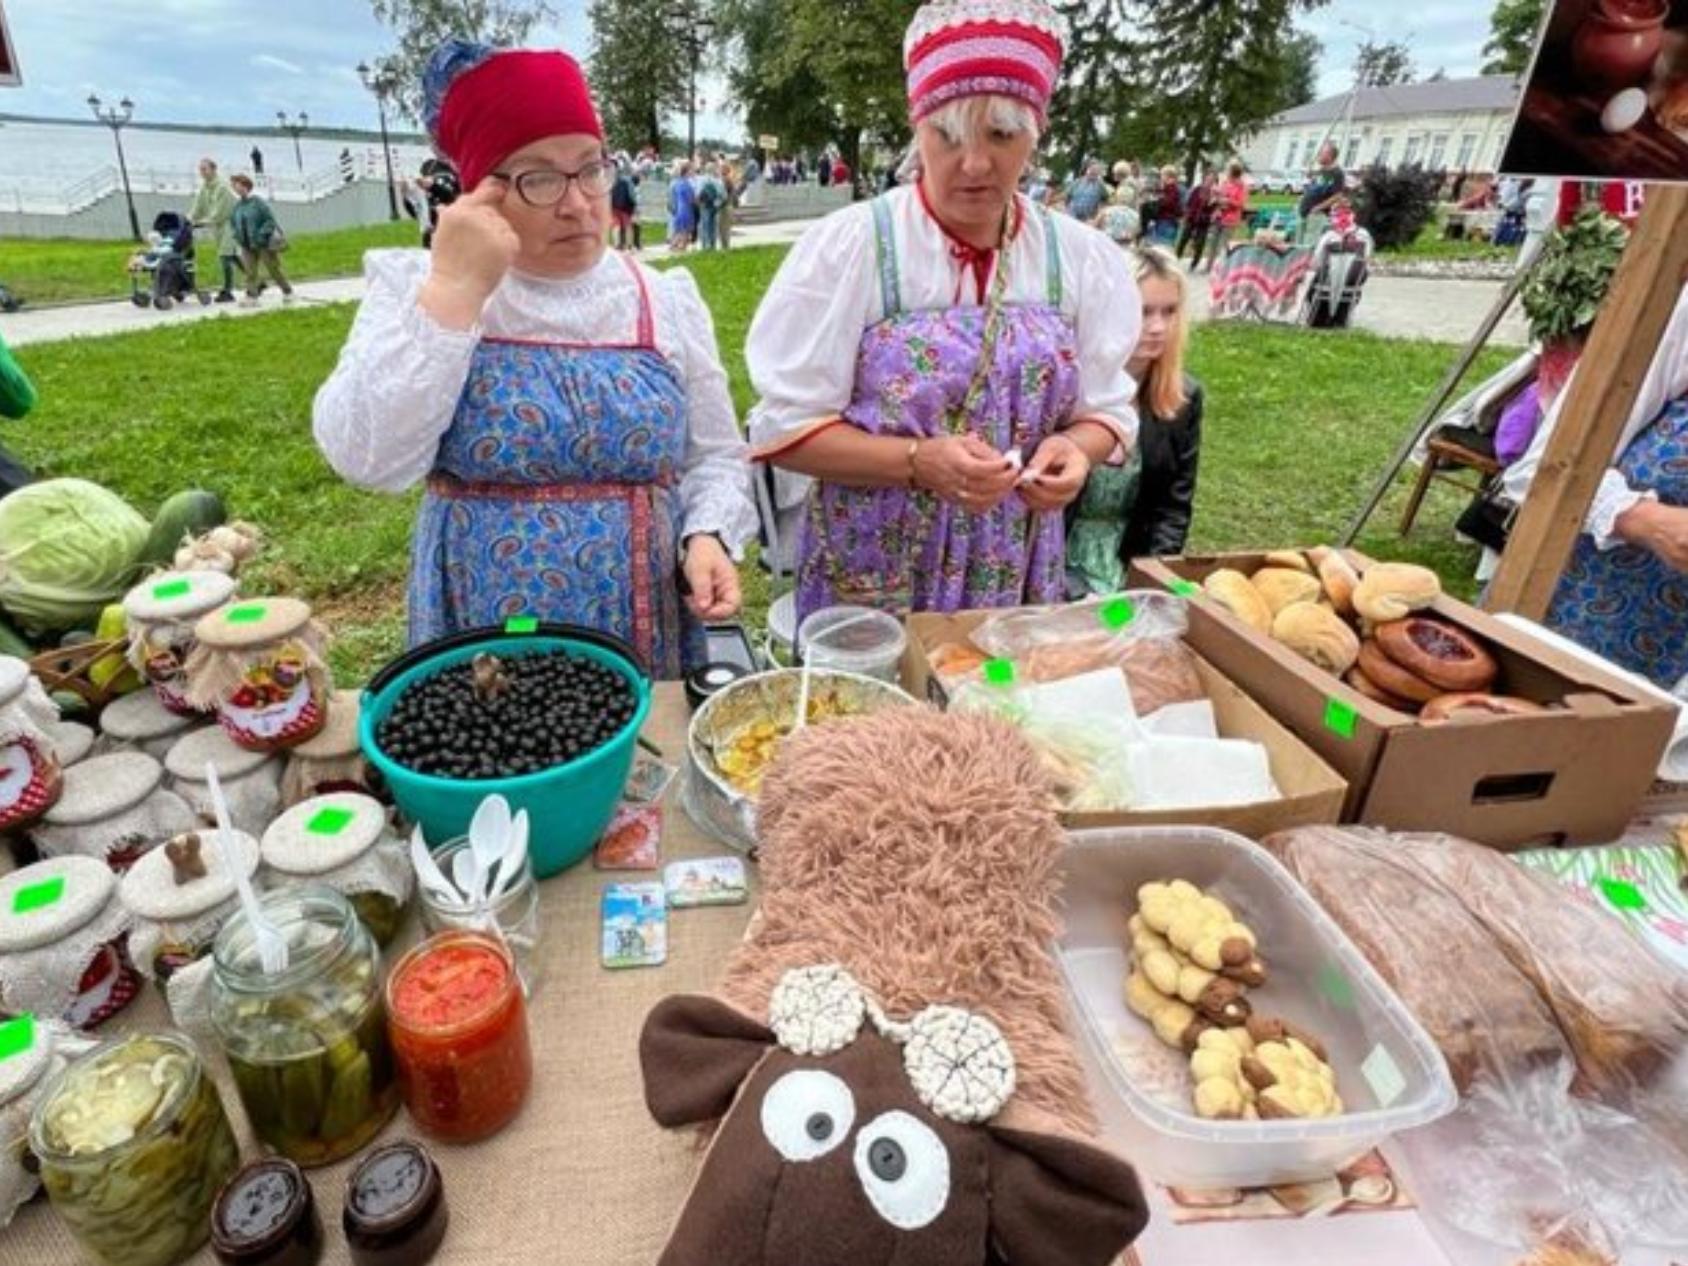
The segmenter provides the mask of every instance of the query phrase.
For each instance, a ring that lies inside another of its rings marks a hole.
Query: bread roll
[[[1309,573],[1282,568],[1266,567],[1256,572],[1250,582],[1265,600],[1275,616],[1287,607],[1300,603],[1315,603],[1322,593],[1319,581]]]
[[[1245,624],[1263,634],[1271,635],[1274,611],[1247,577],[1232,569],[1218,569],[1204,581],[1204,589],[1211,597]]]
[[[1334,551],[1325,551],[1317,565],[1320,582],[1335,611],[1344,618],[1352,618],[1355,614],[1353,595],[1360,582],[1359,574],[1342,555]]]
[[[1380,648],[1375,640],[1368,638],[1361,643],[1357,666],[1368,679],[1389,694],[1419,708],[1446,692],[1397,664]]]
[[[1527,699],[1510,696],[1500,696],[1480,692],[1447,693],[1425,705],[1421,715],[1426,723],[1444,722],[1459,714],[1479,713],[1492,716],[1514,716],[1536,714],[1546,710],[1543,706]]]
[[[1419,710],[1420,705],[1410,700],[1395,695],[1384,689],[1371,679],[1357,663],[1345,676],[1346,683],[1359,693],[1376,702],[1400,712],[1411,714]]]
[[[1344,674],[1355,665],[1360,649],[1359,639],[1353,630],[1332,611],[1313,603],[1299,603],[1284,608],[1274,619],[1273,636],[1308,661],[1337,676]]]
[[[1471,635],[1447,622],[1425,616],[1412,616],[1398,621],[1379,625],[1375,634],[1376,645],[1392,661],[1417,677],[1440,688],[1439,693],[1489,691],[1498,676],[1499,667],[1493,656]]]
[[[1373,566],[1362,577],[1353,594],[1354,606],[1360,615],[1379,624],[1401,619],[1412,613],[1429,607],[1441,596],[1442,588],[1438,575],[1426,568],[1412,564],[1386,563]]]
[[[1314,570],[1307,557],[1297,551],[1274,551],[1265,556],[1263,566],[1298,571],[1311,575]]]

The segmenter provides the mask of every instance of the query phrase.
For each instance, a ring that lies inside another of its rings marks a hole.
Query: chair
[[[1445,412],[1424,443],[1419,474],[1403,513],[1399,531],[1403,538],[1409,534],[1433,481],[1439,480],[1479,496],[1504,469],[1495,453],[1495,434],[1504,411],[1535,378],[1539,357],[1528,352]],[[1457,478],[1456,471],[1471,471],[1477,476],[1475,480]]]
[[[788,651],[795,646],[797,630],[795,586],[796,567],[792,534],[781,535],[774,491],[775,470],[771,464],[759,463],[753,468],[753,481],[761,526],[762,548],[760,561],[771,577],[770,589],[772,597],[767,616],[767,632],[762,649],[763,658],[772,666],[779,666],[780,661],[774,651],[781,642]],[[781,592],[784,582],[791,583]]]

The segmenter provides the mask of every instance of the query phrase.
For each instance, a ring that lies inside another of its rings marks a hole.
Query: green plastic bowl
[[[613,637],[564,625],[536,625],[529,631],[514,632],[523,622],[513,621],[512,626],[471,631],[419,647],[379,671],[363,693],[359,740],[364,754],[385,780],[402,814],[420,826],[429,845],[436,848],[464,835],[481,801],[494,794],[504,796],[513,813],[526,809],[530,818],[529,853],[537,877],[550,877],[586,858],[607,828],[621,798],[635,758],[637,739],[651,707],[651,684],[630,647]],[[543,771],[514,778],[462,781],[423,774],[398,764],[381,750],[375,738],[380,726],[408,685],[483,653],[508,656],[563,651],[610,666],[627,680],[637,696],[633,720],[606,744],[573,761]]]

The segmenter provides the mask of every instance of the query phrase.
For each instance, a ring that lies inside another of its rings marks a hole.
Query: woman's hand
[[[690,590],[687,600],[689,608],[700,620],[708,622],[728,619],[739,611],[741,603],[741,586],[736,567],[719,539],[711,535],[697,535],[687,540],[682,566],[682,570]]]
[[[1669,506],[1650,499],[1639,502],[1619,516],[1614,525],[1616,535],[1628,543],[1650,551],[1678,572],[1688,573],[1688,507]]]
[[[1021,486],[1020,495],[1030,509],[1037,512],[1061,511],[1081,494],[1092,467],[1089,458],[1076,442],[1064,435],[1050,435],[1040,443],[1027,470],[1028,480]]]
[[[507,184],[497,177],[488,177],[471,193],[442,210],[434,232],[430,273],[418,300],[422,308],[447,328],[467,330],[479,320],[482,310],[514,262],[520,250],[520,238],[498,209],[506,194]]]
[[[1019,473],[1009,459],[976,436],[968,435],[921,441],[915,449],[912,464],[914,485],[974,513],[983,513],[1000,504],[1012,492]]]

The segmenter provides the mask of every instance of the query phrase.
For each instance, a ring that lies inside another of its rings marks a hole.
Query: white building
[[[1492,173],[1497,170],[1521,90],[1521,82],[1509,75],[1362,88],[1351,107],[1347,93],[1298,107],[1272,119],[1241,148],[1241,157],[1253,171],[1303,172],[1313,167],[1318,148],[1327,137],[1337,143],[1342,167],[1351,171],[1377,164],[1392,167],[1414,164],[1451,173]]]

